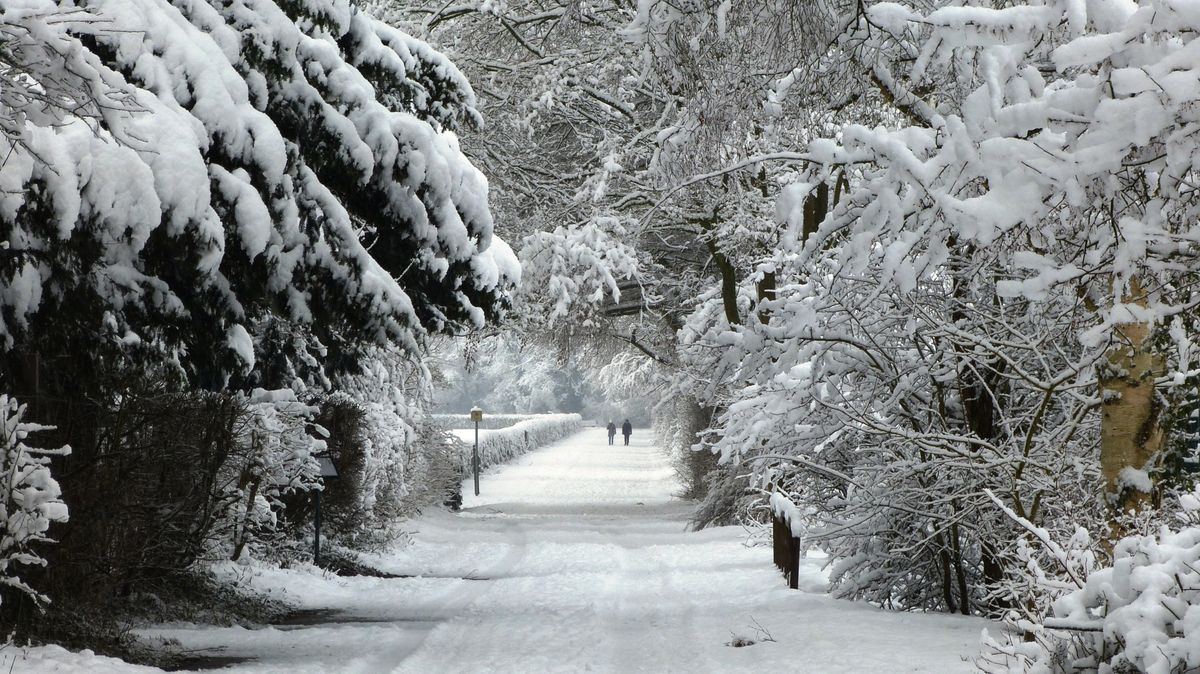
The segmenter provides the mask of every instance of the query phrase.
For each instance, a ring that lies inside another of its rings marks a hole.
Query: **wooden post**
[[[774,563],[779,570],[786,574],[786,567],[784,546],[785,526],[780,517],[776,515],[772,515],[773,531],[773,559]]]
[[[788,523],[781,517],[773,514],[773,550],[774,562],[777,567],[784,575],[790,589],[798,589],[798,578],[800,551],[800,539],[794,536]]]
[[[786,573],[788,581],[788,585],[790,589],[798,589],[798,579],[800,552],[800,543],[799,538],[790,535],[790,526],[788,539],[789,547],[788,569]]]
[[[480,495],[480,462],[478,450],[479,444],[479,422],[476,420],[475,425],[473,456],[472,460],[474,483],[474,492],[476,496]]]
[[[477,406],[470,409],[470,417],[475,426],[474,443],[472,458],[472,463],[474,479],[474,491],[476,496],[480,495],[480,485],[479,481],[480,461],[478,452],[479,444],[479,425],[483,416],[483,411]]]

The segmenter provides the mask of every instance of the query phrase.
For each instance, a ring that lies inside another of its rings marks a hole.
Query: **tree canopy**
[[[6,6],[4,46],[7,104],[18,113],[4,127],[12,146],[6,158],[0,216],[8,244],[0,259],[4,283],[0,327],[6,350],[136,353],[176,365],[202,386],[222,386],[230,378],[287,385],[295,375],[317,381],[331,373],[353,370],[364,346],[392,342],[414,351],[430,331],[452,332],[497,317],[520,273],[509,247],[494,235],[485,179],[460,151],[455,131],[478,120],[473,90],[457,68],[429,46],[359,11],[349,0],[321,2],[86,2],[71,8],[49,0]]]

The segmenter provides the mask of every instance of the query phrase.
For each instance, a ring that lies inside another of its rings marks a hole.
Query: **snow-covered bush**
[[[459,455],[453,448],[453,440],[437,421],[421,416],[418,409],[399,409],[393,402],[361,401],[342,392],[324,399],[319,421],[329,432],[328,451],[339,472],[339,478],[325,483],[323,502],[329,517],[331,534],[349,544],[387,542],[388,535],[402,520],[428,505],[442,502],[456,490],[461,468]]]
[[[0,586],[22,593],[38,601],[45,601],[45,596],[21,579],[21,566],[45,565],[45,561],[33,546],[51,541],[47,533],[52,522],[67,522],[68,509],[61,499],[61,491],[49,469],[50,457],[68,455],[71,448],[41,449],[25,444],[28,436],[46,427],[24,421],[26,407],[7,394],[0,394],[0,476],[3,480],[0,493]]]
[[[461,480],[463,476],[463,460],[456,436],[439,424],[426,420],[417,425],[413,444],[407,450],[402,468],[406,479],[402,491],[398,490],[399,483],[393,482],[390,486],[398,491],[386,502],[390,505],[384,514],[393,522],[398,522],[400,518],[411,516],[427,506],[440,504],[453,505],[461,504]]]
[[[341,438],[345,430],[337,423],[330,427],[330,450],[343,477],[326,485],[331,501],[346,506],[355,514],[338,534],[346,542],[387,543],[402,519],[411,516],[427,505],[444,501],[449,493],[456,492],[461,468],[458,454],[442,424],[427,414],[434,394],[428,356],[419,359],[399,349],[373,349],[366,371],[341,380],[342,391],[325,400],[353,409],[358,428],[352,431],[353,438]],[[334,505],[330,512],[336,516],[340,506]]]
[[[130,592],[152,587],[193,564],[207,550],[207,541],[224,513],[222,467],[237,450],[235,431],[243,417],[243,403],[230,395],[204,392],[174,393],[160,381],[126,385],[119,395],[82,401],[70,401],[42,396],[38,398],[37,413],[57,422],[58,429],[45,432],[55,446],[73,440],[71,454],[54,458],[51,465],[63,491],[62,500],[70,510],[70,521],[56,530],[58,543],[43,550],[49,565],[38,573],[39,588],[51,599],[54,616],[31,626],[41,633],[77,623],[60,621],[64,614],[109,610]]]
[[[256,389],[244,400],[244,411],[236,431],[237,448],[221,469],[221,491],[217,497],[225,506],[213,542],[232,559],[238,559],[249,544],[268,539],[275,531],[284,505],[281,499],[286,495],[320,488],[318,463],[314,455],[324,450],[325,442],[309,431],[319,408],[299,401],[291,388],[272,391]]]
[[[680,395],[666,400],[656,408],[654,430],[657,442],[670,456],[681,487],[681,498],[698,499],[708,494],[710,473],[717,468],[717,458],[707,447],[699,446],[700,435],[712,422],[711,411],[700,407],[691,397]],[[703,504],[695,517],[696,523],[702,526],[730,523],[721,516],[713,516]],[[723,505],[716,508],[723,510]]]
[[[375,455],[375,445],[368,435],[367,406],[341,391],[318,401],[320,411],[316,418],[317,423],[328,432],[325,442],[326,451],[336,467],[339,476],[336,480],[325,481],[322,493],[322,508],[333,532],[352,534],[368,526],[374,503],[380,462]]]
[[[582,429],[582,417],[578,414],[559,414],[535,415],[506,428],[480,431],[479,440],[479,452],[481,469],[506,462],[530,450],[558,441],[578,432]],[[473,439],[464,431],[458,436],[462,441],[462,465],[469,470],[472,455]]]
[[[984,653],[977,662],[980,670],[992,674],[1027,672],[1032,674],[1121,673],[1172,674],[1200,669],[1200,488],[1179,498],[1175,519],[1154,532],[1123,537],[1113,545],[1111,564],[1097,569],[1087,532],[1079,530],[1066,545],[1061,546],[1032,525],[1028,527],[1038,540],[1031,541],[1026,556],[1030,575],[1040,580],[1042,593],[1054,597],[1049,616],[1040,620],[1022,618],[1016,612],[1009,622],[1019,637],[986,637]]]

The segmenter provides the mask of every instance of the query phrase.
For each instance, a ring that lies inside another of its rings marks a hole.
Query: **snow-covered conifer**
[[[427,332],[481,324],[501,310],[516,274],[515,258],[493,234],[485,180],[459,150],[454,128],[475,121],[474,94],[455,66],[428,46],[373,19],[346,0],[304,3],[132,0],[119,3],[82,3],[89,20],[44,20],[33,24],[61,50],[16,53],[36,65],[23,70],[53,85],[69,73],[89,86],[97,113],[33,116],[5,107],[6,130],[15,141],[4,165],[0,218],[7,243],[0,332],[10,353],[52,349],[149,355],[178,365],[201,385],[216,386],[253,372],[259,358],[282,347],[317,354],[328,371],[352,369],[363,345],[392,341],[416,349]],[[16,31],[38,14],[53,16],[58,4],[43,0],[4,12],[5,25]],[[296,326],[302,339],[268,344],[253,338],[268,317]],[[104,101],[117,96],[125,106],[115,109]]]

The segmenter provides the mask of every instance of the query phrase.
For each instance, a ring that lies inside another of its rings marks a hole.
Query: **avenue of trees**
[[[676,456],[700,526],[764,520],[769,492],[789,498],[805,518],[806,544],[829,552],[834,594],[897,608],[1004,617],[1015,629],[988,642],[977,666],[984,671],[1179,671],[1200,666],[1193,629],[1196,577],[1198,360],[1200,15],[1175,0],[918,3],[768,0],[305,0],[70,2],[27,0],[0,13],[0,119],[9,148],[0,177],[0,328],[9,507],[29,523],[1,552],[9,589],[0,610],[27,614],[58,594],[124,596],[138,582],[212,556],[237,557],[285,528],[288,501],[313,486],[314,451],[358,452],[354,521],[364,531],[435,497],[423,486],[444,480],[424,416],[437,373],[438,335],[476,334],[503,317],[505,359],[521,360],[514,343],[530,344],[595,375],[589,385],[611,398],[655,397],[658,434]],[[546,370],[526,372],[530,392],[554,380]]]

